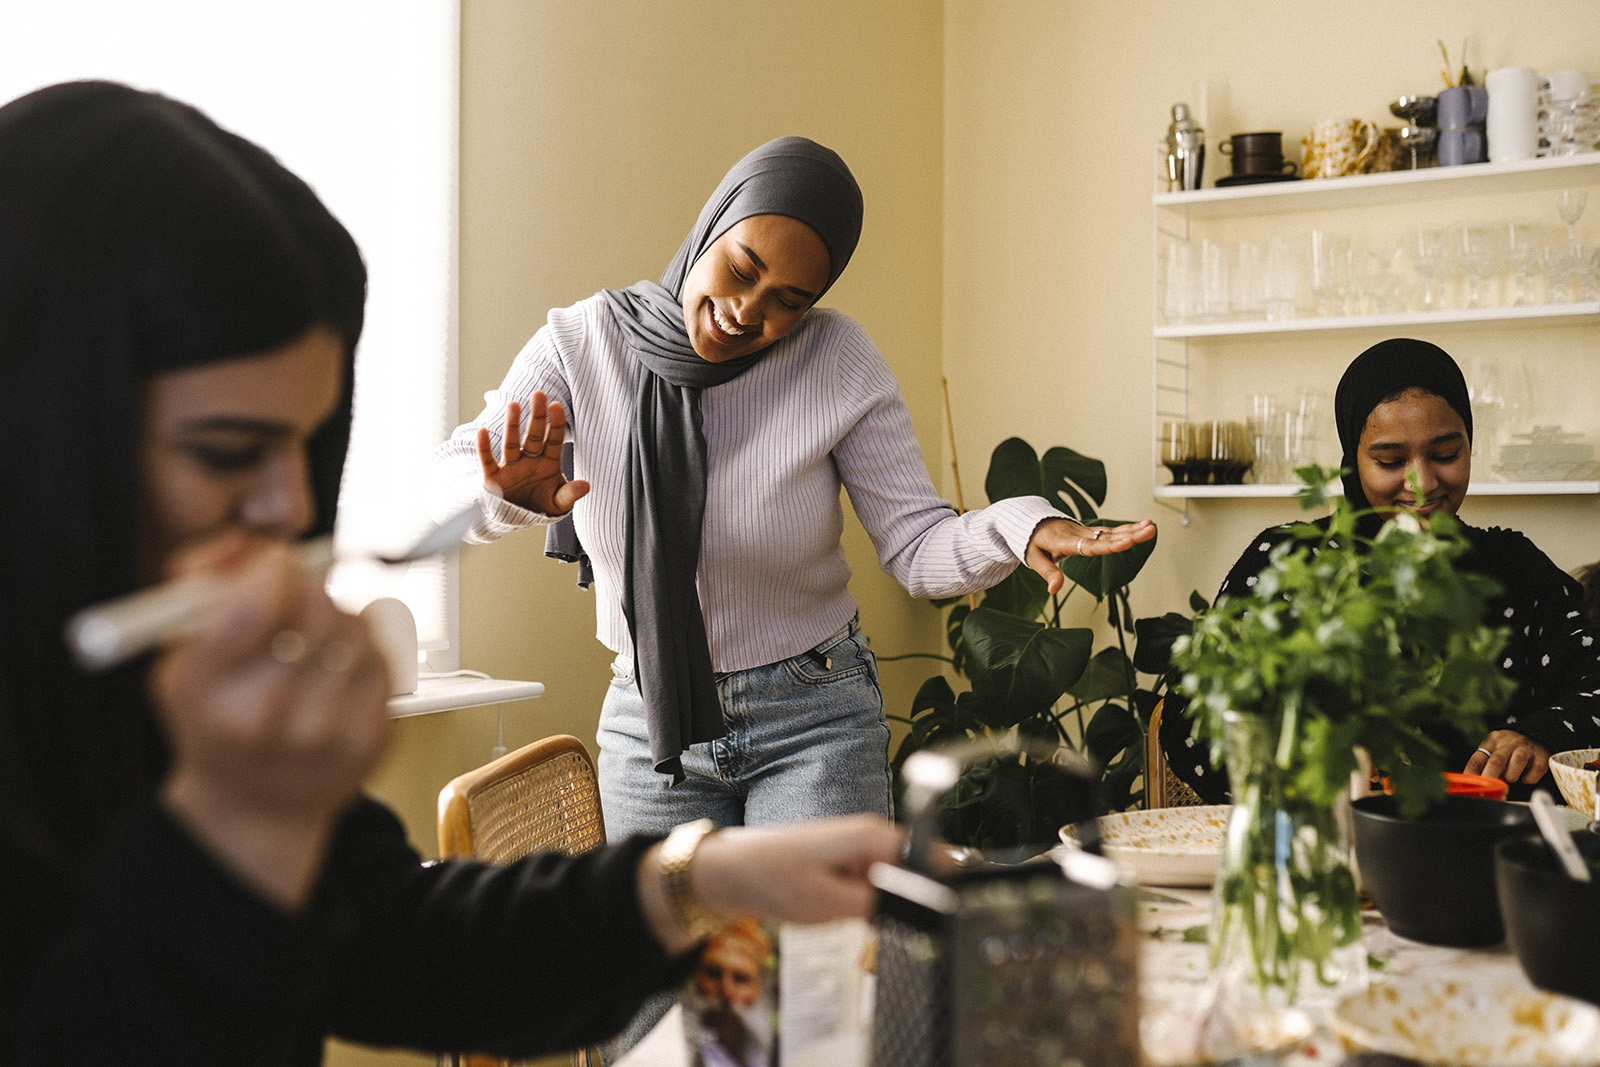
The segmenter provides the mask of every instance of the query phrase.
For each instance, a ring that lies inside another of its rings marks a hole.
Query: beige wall
[[[1590,0],[1419,0],[1400,9],[1388,0],[1193,0],[876,0],[811,0],[805,4],[639,0],[466,0],[463,5],[461,244],[461,416],[470,416],[548,309],[661,272],[715,182],[735,157],[772,136],[803,132],[841,151],[865,189],[867,216],[860,251],[826,301],[863,321],[901,378],[934,476],[952,495],[939,392],[941,371],[949,376],[967,504],[978,505],[989,451],[1014,434],[1041,448],[1062,444],[1106,460],[1111,477],[1107,514],[1158,519],[1162,545],[1132,593],[1137,615],[1184,609],[1190,588],[1209,596],[1248,536],[1292,513],[1289,501],[1197,501],[1187,528],[1149,492],[1153,149],[1175,100],[1198,104],[1197,85],[1206,82],[1212,144],[1236,130],[1281,129],[1292,146],[1314,118],[1342,113],[1381,120],[1392,96],[1438,88],[1437,36],[1456,53],[1466,36],[1474,69],[1514,63],[1600,70],[1600,5]],[[499,675],[546,681],[545,698],[506,709],[506,743],[512,747],[554,731],[572,732],[591,744],[609,657],[593,639],[592,600],[573,588],[571,571],[541,558],[542,539],[526,535],[463,554],[463,664]],[[432,801],[444,780],[485,760],[496,736],[493,708],[402,722],[396,751],[375,787],[400,808],[421,848],[432,852]],[[879,654],[939,648],[938,614],[883,578],[858,528],[848,538],[865,624]],[[1565,568],[1596,558],[1596,499],[1479,500],[1463,512],[1470,520],[1525,528]],[[884,666],[887,705],[902,714],[928,667],[917,662]],[[1456,331],[1438,338],[1447,347],[1490,353],[1527,343],[1526,335]],[[1312,366],[1330,376],[1369,338],[1343,336],[1312,345]],[[337,1049],[333,1064],[428,1062],[420,1058]],[[1269,344],[1255,353],[1266,361],[1291,358]],[[1575,343],[1593,355],[1593,331]]]
[[[914,1],[807,0],[804,4],[582,0],[465,0],[462,21],[461,258],[461,417],[474,416],[516,352],[553,308],[662,272],[717,180],[741,154],[773,137],[803,133],[835,149],[847,160],[864,190],[867,209],[861,247],[826,301],[864,322],[900,377],[929,457],[940,457],[943,14],[937,4]],[[462,556],[462,663],[498,676],[544,680],[545,697],[505,709],[505,743],[512,747],[552,732],[572,732],[591,746],[611,656],[594,639],[593,598],[574,587],[575,571],[542,558],[542,536],[526,533]],[[433,852],[433,799],[443,781],[486,760],[495,737],[494,708],[402,721],[395,752],[374,787],[401,810],[419,848]],[[847,537],[864,624],[880,652],[910,651],[937,641],[938,614],[884,577],[857,525]],[[883,668],[891,707],[905,708],[926,667],[889,664]],[[335,1047],[334,1065],[424,1063],[423,1058]]]

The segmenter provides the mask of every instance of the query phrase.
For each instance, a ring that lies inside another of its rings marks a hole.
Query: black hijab
[[[628,463],[629,497],[625,535],[628,548],[622,600],[633,642],[636,677],[646,705],[654,766],[677,781],[682,777],[680,755],[689,745],[725,735],[696,582],[707,484],[707,455],[701,420],[700,393],[743,374],[766,354],[767,349],[718,364],[702,359],[691,346],[681,308],[682,285],[692,265],[720,235],[745,218],[766,214],[784,215],[806,223],[821,237],[830,255],[830,275],[824,291],[840,276],[859,239],[863,207],[860,189],[842,159],[830,150],[802,137],[783,137],[759,147],[738,161],[719,183],[658,284],[646,281],[604,294],[637,363],[634,418]]]
[[[1336,426],[1342,449],[1341,466],[1348,471],[1342,479],[1346,498],[1359,509],[1369,508],[1357,470],[1357,447],[1368,417],[1376,406],[1400,390],[1414,387],[1442,398],[1462,417],[1469,443],[1474,432],[1469,393],[1464,377],[1453,358],[1433,343],[1398,337],[1377,343],[1360,354],[1343,373],[1336,391],[1334,407]]]

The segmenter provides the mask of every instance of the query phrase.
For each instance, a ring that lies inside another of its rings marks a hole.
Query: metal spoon
[[[1590,882],[1592,878],[1587,865],[1578,850],[1549,793],[1543,790],[1535,790],[1530,799],[1530,806],[1536,822],[1543,836],[1560,861],[1567,874],[1575,881]]]
[[[106,670],[194,629],[223,589],[214,576],[194,574],[84,609],[67,621],[66,640],[80,666],[91,673]],[[455,548],[480,517],[482,509],[476,500],[434,528],[401,554],[375,557],[380,564],[397,565],[432,557]],[[299,565],[310,574],[324,572],[336,561],[331,535],[306,542],[296,551]]]

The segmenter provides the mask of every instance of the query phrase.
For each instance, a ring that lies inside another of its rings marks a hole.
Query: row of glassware
[[[1238,485],[1248,480],[1258,484],[1284,484],[1292,481],[1295,468],[1315,461],[1322,397],[1314,391],[1302,390],[1296,403],[1286,403],[1271,394],[1251,396],[1251,416],[1245,421],[1165,419],[1159,425],[1158,458],[1172,476],[1171,485]]]
[[[1162,319],[1169,325],[1215,322],[1279,321],[1304,318],[1591,301],[1600,299],[1600,248],[1577,241],[1576,223],[1583,210],[1584,191],[1568,191],[1560,200],[1567,231],[1526,219],[1415,229],[1403,234],[1380,234],[1359,238],[1338,230],[1320,228],[1302,236],[1223,242],[1206,238],[1197,243],[1174,240],[1167,246],[1159,285]]]

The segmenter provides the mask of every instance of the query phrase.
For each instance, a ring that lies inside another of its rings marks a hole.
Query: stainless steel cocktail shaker
[[[1186,103],[1175,103],[1172,108],[1172,121],[1166,134],[1168,191],[1193,190],[1201,188],[1205,150],[1204,131],[1191,116]]]

